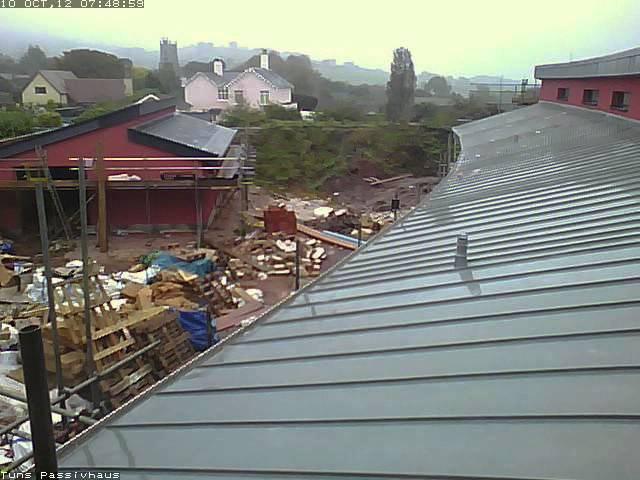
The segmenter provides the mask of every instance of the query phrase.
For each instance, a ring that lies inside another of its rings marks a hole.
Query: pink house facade
[[[537,66],[535,70],[535,77],[542,80],[540,100],[577,106],[585,108],[594,109],[629,118],[640,120],[640,48],[633,49],[606,56],[572,62]]]
[[[267,105],[275,104],[293,108],[297,107],[292,102],[293,85],[276,73],[269,69],[268,54],[263,50],[260,68],[249,68],[241,72],[225,71],[223,60],[215,59],[212,63],[212,72],[199,72],[188,79],[184,86],[185,101],[190,104],[193,111],[208,111],[214,109],[225,110],[240,104],[244,104],[254,108],[260,108]]]

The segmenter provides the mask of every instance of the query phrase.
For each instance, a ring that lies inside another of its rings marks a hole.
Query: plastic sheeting
[[[216,325],[215,318],[211,316],[205,311],[179,311],[179,320],[182,327],[190,336],[190,340],[194,348],[198,351],[203,351],[220,340],[216,330]],[[212,342],[209,344],[209,333],[207,327],[207,321],[210,317]]]
[[[166,269],[173,270],[182,270],[203,277],[214,271],[215,267],[214,263],[210,260],[205,258],[204,259],[188,262],[183,261],[167,253],[159,252],[154,255],[151,262],[152,266],[162,270]]]

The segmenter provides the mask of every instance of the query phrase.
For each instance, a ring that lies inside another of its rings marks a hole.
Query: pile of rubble
[[[319,230],[333,232],[356,238],[360,235],[362,239],[367,239],[395,220],[392,212],[373,212],[357,215],[344,208],[340,209],[334,209],[330,207],[323,207],[322,210],[317,209],[318,214],[314,220],[307,222],[308,225]]]
[[[235,259],[230,260],[230,266],[234,269],[234,274],[242,277],[251,276],[259,280],[265,280],[271,275],[294,275],[296,266],[296,255],[300,256],[300,273],[302,277],[310,277],[319,275],[323,261],[327,258],[327,251],[317,239],[305,239],[300,236],[278,233],[270,235],[265,233],[256,231],[251,235],[236,240],[236,245],[230,253],[234,255]],[[295,253],[299,247],[299,253]]]

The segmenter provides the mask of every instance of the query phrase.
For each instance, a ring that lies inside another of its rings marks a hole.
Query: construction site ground
[[[134,397],[149,386],[177,369],[193,356],[287,298],[296,288],[296,271],[300,273],[300,286],[312,281],[356,250],[360,239],[364,242],[393,221],[392,199],[399,199],[399,214],[415,206],[439,180],[432,177],[414,178],[409,175],[385,176],[374,168],[360,168],[327,183],[322,191],[311,194],[287,190],[275,192],[253,185],[249,187],[247,211],[242,211],[241,192],[237,190],[220,211],[210,228],[205,230],[198,245],[196,234],[165,230],[154,234],[118,230],[110,235],[108,252],[99,251],[96,235],[88,235],[88,263],[83,264],[79,241],[52,238],[49,250],[53,276],[55,313],[62,330],[58,348],[53,338],[52,325],[47,316],[46,282],[39,235],[17,239],[0,239],[0,245],[13,244],[8,253],[0,254],[0,331],[1,349],[0,388],[19,396],[24,395],[24,379],[17,352],[17,332],[26,325],[38,324],[42,327],[47,370],[51,389],[57,381],[54,357],[61,359],[63,380],[68,388],[86,381],[88,364],[95,363],[95,372],[109,372],[97,382],[101,395],[99,417]],[[7,401],[0,392],[0,428],[26,415],[23,401]],[[86,427],[76,420],[66,425],[54,418],[59,441],[64,442]],[[84,312],[83,268],[90,272],[92,309]],[[78,390],[76,411],[87,415],[92,410],[88,401],[92,391]],[[17,453],[10,442],[6,457],[0,463],[8,464]],[[87,347],[86,325],[90,325],[92,350]],[[111,372],[110,367],[126,360],[126,364]],[[286,229],[279,229],[284,218]],[[216,336],[209,325],[215,326]]]

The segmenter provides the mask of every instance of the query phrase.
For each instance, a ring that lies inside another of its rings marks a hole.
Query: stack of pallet
[[[189,335],[182,328],[178,319],[178,314],[175,310],[160,306],[130,314],[137,320],[130,329],[137,343],[141,347],[148,345],[158,340],[162,341],[161,345],[146,354],[146,358],[158,377],[163,377],[174,371],[195,355],[195,351],[189,340]]]
[[[129,355],[135,348],[135,341],[128,329],[140,319],[120,315],[111,305],[110,298],[97,276],[91,276],[89,293],[91,324],[91,339],[87,339],[85,327],[84,294],[81,284],[74,281],[65,281],[54,286],[54,293],[63,368],[63,377],[69,385],[78,384],[86,375],[85,361],[88,340],[93,348],[93,362],[98,373],[102,372]],[[102,379],[99,383],[102,392],[114,407],[118,407],[155,382],[152,373],[152,369],[142,358],[138,358]],[[53,353],[51,326],[45,324],[45,347],[48,371],[55,371],[55,363]]]

